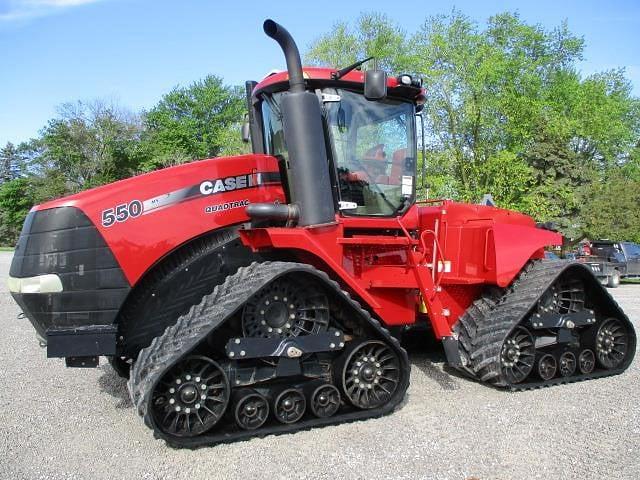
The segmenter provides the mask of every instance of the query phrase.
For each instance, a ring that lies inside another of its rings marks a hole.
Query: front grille
[[[130,289],[129,285],[119,265],[97,229],[81,210],[73,207],[62,207],[32,212],[27,216],[16,248],[9,274],[16,279],[54,273],[60,277],[64,290],[58,293],[13,293],[14,297],[41,336],[46,337],[47,331],[63,328],[84,327],[91,325],[108,325],[113,323],[120,308]]]

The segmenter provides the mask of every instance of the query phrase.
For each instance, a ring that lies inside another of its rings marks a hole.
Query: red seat
[[[392,163],[390,175],[386,177],[386,181],[377,183],[385,183],[391,185],[401,185],[402,181],[402,177],[405,169],[405,164],[407,149],[405,148],[396,150],[393,154],[392,159]]]

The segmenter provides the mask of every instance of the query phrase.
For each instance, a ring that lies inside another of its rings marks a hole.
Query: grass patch
[[[14,247],[4,247],[0,246],[0,251],[13,251],[14,249]]]
[[[623,279],[622,278],[621,283],[626,284],[640,284],[640,278],[626,278],[628,279]]]

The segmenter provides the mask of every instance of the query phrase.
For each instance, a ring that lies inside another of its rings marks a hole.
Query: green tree
[[[248,147],[240,141],[240,126],[246,110],[242,89],[224,85],[221,78],[210,75],[186,87],[177,87],[163,97],[161,101],[145,115],[146,130],[142,156],[147,158],[140,164],[144,171],[192,160],[246,152]]]
[[[70,192],[65,176],[62,171],[56,163],[55,158],[45,155],[46,148],[41,138],[36,138],[22,143],[18,146],[18,150],[23,166],[23,177],[28,182],[30,197],[34,204],[39,203],[60,197]]]
[[[455,9],[450,16],[430,17],[412,38],[413,64],[415,72],[424,77],[427,95],[426,110],[433,135],[441,150],[450,152],[452,173],[457,177],[462,189],[459,193],[461,198],[474,199],[480,194],[478,180],[473,173],[480,171],[483,163],[504,149],[520,154],[529,142],[535,131],[532,127],[540,122],[540,117],[545,108],[540,99],[554,72],[560,70],[580,57],[582,43],[564,28],[549,32],[537,26],[526,25],[514,14],[502,14],[490,18],[486,30],[482,31],[477,24]]]
[[[621,170],[622,175],[634,180],[640,182],[640,144],[637,144],[631,152],[628,161],[622,165]]]
[[[606,181],[593,184],[588,193],[589,195],[588,201],[584,202],[581,213],[585,223],[583,231],[588,237],[593,239],[604,238],[621,241],[626,240],[640,243],[640,216],[638,212],[640,201],[640,180],[625,177],[620,171],[615,171]]]
[[[0,151],[0,183],[8,182],[20,176],[21,172],[21,160],[18,149],[10,142],[7,143]]]
[[[580,218],[580,208],[586,187],[593,182],[597,181],[597,171],[593,163],[591,164],[575,151],[563,139],[543,135],[535,139],[524,154],[524,159],[533,169],[533,181],[531,185],[532,194],[537,198],[537,208],[529,213],[537,213],[536,217],[542,221],[552,221],[567,235],[572,238],[579,238],[583,224]]]
[[[30,193],[29,182],[26,178],[16,178],[0,185],[0,246],[13,246],[16,242],[22,227],[23,222],[33,203]]]
[[[402,71],[407,63],[408,55],[408,46],[405,32],[386,15],[378,13],[362,13],[355,22],[353,28],[348,22],[340,22],[335,24],[330,32],[317,38],[310,47],[305,57],[306,62],[313,65],[320,65],[340,68],[372,56],[376,58],[379,67],[391,71]]]
[[[488,158],[475,174],[478,180],[479,191],[491,193],[498,206],[504,208],[518,210],[533,214],[537,213],[545,207],[536,199],[531,194],[535,176],[534,169],[521,158],[507,150],[503,150]]]
[[[32,144],[33,154],[31,155],[30,168],[35,175],[44,176],[63,177],[67,192],[75,192],[130,176],[137,171],[136,146],[140,136],[142,127],[136,116],[113,105],[101,101],[87,102],[65,103],[59,110],[59,116],[49,122],[42,132],[41,138]]]
[[[424,113],[428,132],[427,181],[433,195],[477,202],[485,193],[492,193],[499,205],[522,210],[542,221],[555,221],[568,236],[579,236],[587,224],[582,207],[589,197],[593,185],[602,182],[618,169],[631,176],[639,175],[640,107],[638,99],[632,96],[630,83],[622,70],[605,71],[583,78],[576,69],[584,49],[584,40],[570,31],[565,22],[552,29],[526,23],[517,14],[506,12],[491,17],[484,28],[456,9],[451,14],[429,17],[414,35],[407,35],[385,16],[365,13],[355,25],[340,23],[310,46],[307,59],[334,67],[371,54],[381,57],[385,68],[412,73],[423,78],[427,97]],[[383,23],[379,36],[395,48],[365,48],[366,31],[361,18],[377,18]]]

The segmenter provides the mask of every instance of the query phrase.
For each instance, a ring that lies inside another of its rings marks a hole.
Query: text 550
[[[143,213],[143,204],[138,200],[134,200],[127,204],[125,203],[102,211],[102,225],[105,227],[109,227],[118,222],[124,222],[130,218],[135,218],[139,216]]]

